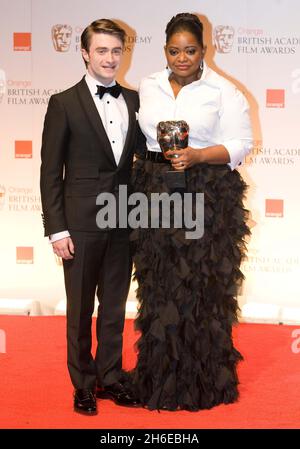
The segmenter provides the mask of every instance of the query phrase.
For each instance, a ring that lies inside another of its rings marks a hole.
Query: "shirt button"
[[[114,139],[112,142],[113,143],[115,143]]]
[[[111,124],[114,122],[110,121]]]
[[[111,102],[107,101],[107,105],[108,104]]]

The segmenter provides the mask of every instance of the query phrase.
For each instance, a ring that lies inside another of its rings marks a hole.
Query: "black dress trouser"
[[[75,388],[94,388],[96,383],[100,386],[109,385],[119,380],[122,363],[122,348],[126,301],[129,289],[132,265],[130,250],[128,229],[115,229],[110,231],[94,232],[69,231],[75,248],[74,260],[63,260],[66,293],[67,297],[67,360],[70,377]],[[96,325],[97,339],[97,349],[94,358],[91,352],[92,344],[92,317],[96,293],[99,303]]]

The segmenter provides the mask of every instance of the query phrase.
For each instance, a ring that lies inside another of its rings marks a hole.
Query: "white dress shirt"
[[[157,139],[157,132],[156,128],[159,121],[178,120],[185,120],[190,127],[189,136],[189,146],[198,149],[220,144],[224,145],[229,152],[230,160],[228,164],[232,170],[241,163],[246,155],[252,149],[252,132],[249,114],[249,108],[246,98],[233,84],[213,71],[204,63],[201,79],[193,82],[181,88],[176,99],[169,81],[170,69],[155,73],[141,81],[139,94],[140,94],[139,124],[147,140],[147,148],[151,151],[161,151]]]
[[[112,97],[109,93],[105,93],[101,100],[97,92],[97,85],[104,85],[98,81],[87,72],[85,78],[85,80],[93,99],[110,142],[116,163],[118,165],[121,157],[125,142],[128,129],[128,125],[129,117],[126,103],[122,94],[120,94],[118,98]],[[50,242],[53,243],[56,241],[70,236],[69,232],[66,230],[50,235]],[[113,86],[117,83],[114,81],[105,87]]]
[[[117,166],[119,163],[124,146],[128,129],[128,121],[129,119],[127,106],[122,94],[120,94],[118,98],[112,97],[109,93],[105,93],[101,100],[97,94],[97,85],[104,85],[95,79],[87,72],[85,79],[97,109],[110,142]],[[114,82],[104,87],[109,87],[115,85],[115,80]]]

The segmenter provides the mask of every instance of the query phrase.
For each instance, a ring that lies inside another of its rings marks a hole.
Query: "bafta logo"
[[[66,52],[69,50],[71,42],[72,31],[72,27],[68,25],[64,24],[57,24],[52,27],[52,28],[51,32],[53,45],[55,50],[58,52]]]
[[[233,42],[234,36],[234,28],[231,26],[221,25],[219,25],[214,28],[213,33],[213,38],[216,49],[218,53],[229,53],[232,49]]]
[[[176,153],[176,149],[183,149],[188,146],[189,130],[189,125],[183,120],[176,121],[162,121],[158,123],[157,128],[157,139],[161,149],[166,159],[170,159],[178,157]],[[186,183],[185,174],[184,170],[176,170],[172,169],[167,171],[165,175],[165,179],[168,186],[171,190],[178,188],[186,188]],[[174,154],[167,155],[165,154],[170,151],[174,151]]]
[[[2,210],[4,205],[5,199],[5,189],[4,185],[0,185],[0,210]]]
[[[6,91],[6,78],[5,73],[1,68],[0,71],[0,105],[2,101],[5,93]]]

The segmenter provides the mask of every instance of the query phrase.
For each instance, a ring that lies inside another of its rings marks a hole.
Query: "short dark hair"
[[[200,45],[203,47],[203,24],[195,14],[187,13],[179,13],[170,20],[167,25],[165,30],[166,34],[166,42],[167,44],[173,34],[177,33],[181,31],[187,31],[193,34],[196,38]]]
[[[124,47],[126,38],[126,34],[125,30],[120,27],[117,23],[109,19],[101,19],[94,21],[89,25],[85,28],[81,35],[81,48],[89,52],[90,44],[92,35],[95,33],[101,34],[100,33],[112,35],[118,37],[121,41]]]

